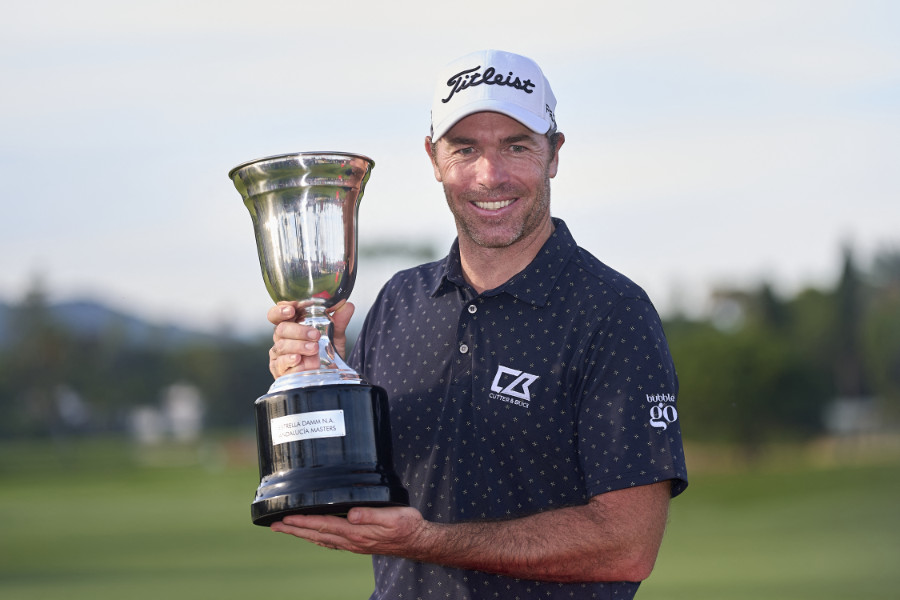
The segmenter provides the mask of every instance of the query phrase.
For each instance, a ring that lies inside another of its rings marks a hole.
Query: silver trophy
[[[279,155],[243,163],[228,172],[252,217],[262,275],[273,301],[298,301],[304,312],[302,323],[319,330],[319,369],[279,376],[265,395],[256,400],[257,437],[259,454],[260,482],[251,510],[254,524],[268,525],[288,514],[344,514],[352,506],[408,505],[408,494],[393,471],[387,397],[385,390],[369,384],[343,361],[332,344],[333,325],[326,311],[349,297],[357,271],[357,213],[374,161],[361,155],[330,152]]]

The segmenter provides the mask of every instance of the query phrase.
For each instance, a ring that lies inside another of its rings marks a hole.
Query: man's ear
[[[556,175],[558,170],[559,156],[559,151],[561,147],[565,141],[565,136],[560,132],[557,137],[556,147],[554,152],[554,156],[548,168],[548,177],[552,179]]]
[[[442,182],[442,177],[439,169],[437,164],[436,153],[433,149],[433,145],[430,136],[426,136],[424,143],[424,148],[431,162],[435,178],[438,182]]]

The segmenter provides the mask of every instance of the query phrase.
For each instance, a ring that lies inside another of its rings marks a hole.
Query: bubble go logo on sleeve
[[[678,419],[677,411],[675,407],[675,394],[657,394],[655,395],[647,394],[646,398],[650,405],[650,425],[656,428],[667,429],[668,425],[673,423]]]

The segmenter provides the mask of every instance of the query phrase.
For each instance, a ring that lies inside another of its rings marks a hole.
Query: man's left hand
[[[428,525],[418,510],[407,507],[387,507],[383,508],[353,507],[345,518],[322,515],[290,515],[271,525],[271,530],[296,536],[324,547],[364,554],[399,555],[408,557],[415,554],[414,550],[417,544],[421,543]]]

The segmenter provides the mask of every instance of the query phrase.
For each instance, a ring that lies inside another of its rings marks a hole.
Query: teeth
[[[505,200],[501,201],[475,202],[474,203],[478,208],[488,210],[498,210],[503,208],[509,205],[514,201],[511,200]]]

